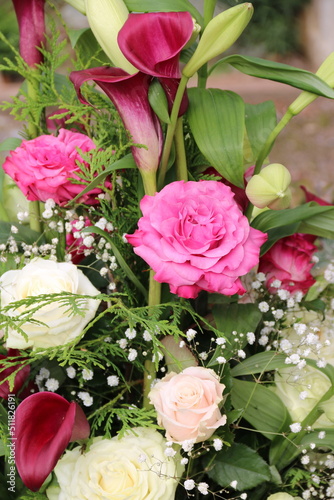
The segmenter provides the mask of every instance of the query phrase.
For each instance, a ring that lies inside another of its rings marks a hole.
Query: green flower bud
[[[198,70],[201,67],[210,60],[227,50],[239,37],[247,25],[251,18],[253,13],[253,7],[251,3],[244,3],[228,9],[212,19],[208,24],[203,33],[196,50],[191,58],[184,68],[183,75],[188,78],[194,75]]]
[[[279,210],[287,208],[290,204],[291,198],[291,192],[289,187],[291,180],[291,176],[286,167],[281,164],[274,163],[263,168],[259,174],[253,176],[249,181],[246,187],[246,195],[254,206],[262,209],[263,208],[267,207],[274,210]]]
[[[316,75],[326,82],[330,87],[334,88],[334,52],[332,52],[325,60],[321,65],[316,73]],[[288,108],[287,113],[290,112],[294,116],[298,114],[311,103],[319,96],[311,92],[303,91]]]
[[[128,17],[129,12],[123,0],[85,0],[85,9],[89,24],[99,44],[115,66],[122,69],[130,74],[134,74],[138,71],[125,57],[118,46],[117,37],[120,30],[123,26]]]

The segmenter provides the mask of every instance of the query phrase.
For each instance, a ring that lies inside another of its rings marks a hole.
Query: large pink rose
[[[42,135],[34,139],[22,142],[6,159],[3,166],[4,171],[15,181],[28,200],[34,201],[38,200],[44,202],[48,199],[53,199],[59,206],[71,200],[84,189],[84,185],[73,183],[72,178],[79,178],[74,174],[81,169],[77,162],[84,163],[76,148],[86,152],[96,148],[94,142],[84,134],[64,129],[60,129],[58,136],[48,135]],[[102,191],[95,189],[82,197],[82,201],[91,203],[95,201],[95,195]]]
[[[202,367],[189,367],[178,374],[171,372],[157,383],[149,393],[149,397],[157,412],[159,425],[165,428],[167,439],[178,443],[188,440],[196,442],[201,442],[212,436],[216,429],[226,423],[226,415],[222,416],[218,406],[222,399],[222,394],[225,386],[219,382],[218,376],[213,370]]]
[[[318,249],[313,243],[315,238],[314,236],[297,233],[290,236],[283,238],[273,245],[267,253],[260,259],[259,268],[259,272],[263,272],[266,276],[266,286],[270,291],[274,292],[278,289],[272,287],[271,285],[274,280],[281,280],[281,288],[292,292],[301,291],[306,293],[311,286],[316,282],[310,272],[314,264],[311,259],[313,255]]]
[[[138,223],[139,229],[132,235],[126,235],[127,239],[135,248],[135,253],[143,258],[155,272],[155,279],[159,282],[169,283],[171,292],[186,298],[195,298],[201,290],[220,293],[226,295],[243,294],[245,290],[239,278],[249,272],[252,267],[258,264],[260,246],[267,240],[267,235],[249,226],[247,218],[243,215],[234,199],[234,195],[229,187],[217,181],[209,181],[191,182],[177,181],[169,184],[153,196],[145,195],[140,204],[143,216]]]

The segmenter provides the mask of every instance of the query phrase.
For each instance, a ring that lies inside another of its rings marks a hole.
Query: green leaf
[[[268,238],[266,242],[261,246],[261,256],[265,254],[276,242],[282,238],[292,235],[299,231],[300,223],[291,224],[277,228],[269,229],[267,232]]]
[[[198,147],[209,163],[212,166],[224,177],[233,184],[240,187],[244,187],[244,182],[243,178],[244,172],[243,146],[244,134],[245,106],[241,97],[233,92],[216,89],[189,88],[188,92],[189,104],[187,116],[191,130]]]
[[[166,95],[159,81],[158,80],[154,80],[149,89],[148,98],[151,106],[156,115],[160,118],[159,119],[165,123],[170,123],[170,119],[168,109],[168,104],[167,100]]]
[[[0,221],[0,244],[6,244],[10,235],[14,237],[15,241],[19,243],[23,242],[29,245],[31,245],[38,240],[42,236],[37,232],[32,230],[27,226],[16,224],[9,222]],[[11,232],[11,227],[14,226],[19,230],[15,234]]]
[[[280,82],[315,94],[333,99],[334,97],[334,90],[316,75],[308,71],[284,64],[259,58],[237,55],[232,55],[224,58],[219,61],[211,68],[210,73],[221,64],[229,64],[238,70],[248,75]]]
[[[265,352],[258,353],[246,359],[231,369],[231,374],[233,377],[249,375],[265,372],[288,366],[285,364],[286,355],[279,353],[275,351],[267,351]]]
[[[217,357],[222,355],[227,359],[228,359],[235,354],[236,350],[242,348],[247,342],[246,333],[250,331],[254,332],[256,329],[262,317],[262,313],[258,309],[257,305],[253,304],[241,304],[233,303],[231,304],[217,304],[214,306],[212,311],[217,328],[227,340],[223,350],[218,346],[209,363],[208,366],[213,366],[217,364],[216,359]],[[235,336],[232,332],[243,333],[244,335],[244,342],[240,344],[235,342]]]
[[[199,24],[203,25],[203,19],[201,15],[191,2],[187,0],[125,0],[124,1],[127,7],[130,12],[181,12],[186,11],[190,12],[193,17],[199,22]]]
[[[265,144],[268,137],[277,124],[276,113],[276,109],[274,103],[271,101],[266,101],[257,105],[245,103],[245,121],[248,138],[250,143],[254,158],[255,161]]]
[[[330,448],[334,451],[334,430],[332,429],[326,429],[326,434],[324,439],[320,439],[319,436],[319,431],[313,431],[306,434],[302,439],[300,444],[304,446],[306,446],[312,443],[316,444],[318,446],[324,448],[322,447]]]
[[[122,169],[133,169],[137,167],[133,158],[131,154],[128,154],[115,162],[109,166],[102,172],[94,178],[95,179],[75,197],[68,203],[72,203],[71,204],[78,200],[82,196],[96,187],[102,184],[105,178],[112,172]]]
[[[269,439],[272,440],[276,433],[280,433],[284,429],[291,423],[291,418],[286,408],[278,396],[272,391],[259,383],[252,382],[233,379],[233,384],[231,394],[232,403],[235,409],[244,408],[243,418],[248,421],[251,425]]]
[[[22,139],[11,137],[13,138],[8,138],[3,141],[0,145],[0,152],[6,151],[10,151],[16,149],[21,144],[22,140]]]
[[[233,480],[237,480],[237,489],[241,491],[253,488],[265,482],[270,480],[271,476],[270,469],[267,463],[260,457],[256,451],[240,443],[233,443],[231,447],[225,448],[215,455],[214,460],[208,456],[203,464],[208,465],[210,458],[213,463],[212,468],[208,472],[209,477],[222,487],[228,487]]]
[[[85,63],[89,62],[89,67],[93,67],[99,65],[103,62],[110,64],[110,60],[101,48],[94,35],[90,28],[85,28],[78,30],[69,30],[69,36],[72,46],[80,55],[81,60]]]
[[[126,275],[132,282],[141,293],[147,299],[148,294],[146,289],[138,279],[126,262],[123,257],[121,253],[116,246],[111,236],[105,231],[97,227],[88,226],[81,231],[84,232],[88,232],[98,234],[104,238],[110,243],[111,249],[113,253],[116,258],[117,262],[121,267]]]
[[[334,238],[334,206],[321,206],[314,202],[310,202],[292,209],[287,209],[278,211],[268,210],[260,214],[252,221],[251,226],[264,232],[266,232],[271,229],[285,226],[302,222],[307,222],[309,231],[301,231],[305,228],[305,224],[301,224],[298,228],[298,232],[304,232],[308,234],[312,234],[322,236],[319,232],[322,233],[326,231],[327,237]],[[320,226],[318,227],[311,222],[316,220]]]

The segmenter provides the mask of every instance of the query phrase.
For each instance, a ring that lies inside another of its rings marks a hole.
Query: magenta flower
[[[99,85],[101,89],[105,92],[114,104],[118,111],[123,121],[125,127],[131,134],[134,143],[146,145],[147,149],[144,148],[132,147],[132,153],[138,167],[145,171],[155,171],[158,167],[162,146],[162,130],[158,119],[151,109],[148,99],[148,91],[151,80],[150,76],[139,72],[134,75],[130,75],[121,69],[108,67],[100,67],[96,68],[72,72],[70,78],[74,85],[81,102],[88,104],[82,95],[80,88],[83,83],[88,80],[92,80]]]
[[[45,26],[44,9],[45,0],[13,0],[13,3],[18,22],[20,37],[20,53],[22,57],[29,66],[33,66],[42,62],[43,58],[42,54],[38,49],[44,41]]]
[[[17,469],[24,484],[33,491],[39,490],[45,480],[56,464],[69,442],[85,439],[89,436],[90,428],[84,412],[78,404],[74,402],[70,403],[60,395],[49,392],[41,392],[32,395],[25,399],[17,408],[15,415],[15,441],[16,445],[15,456]]]
[[[0,398],[7,399],[9,394],[17,394],[21,389],[28,378],[30,373],[30,365],[25,366],[17,363],[17,359],[20,355],[20,351],[16,349],[9,349],[6,355],[0,355],[0,360],[4,360],[9,361],[13,358],[13,366],[8,366],[4,369],[0,371]],[[8,379],[3,382],[1,382],[14,372],[18,370],[19,367],[19,370],[15,376],[13,388],[10,391]],[[0,362],[0,368],[3,368],[3,364]],[[22,358],[22,362],[25,358]]]

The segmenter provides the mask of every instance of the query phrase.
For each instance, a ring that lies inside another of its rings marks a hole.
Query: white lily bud
[[[85,0],[85,9],[89,24],[99,44],[115,66],[122,69],[130,74],[134,74],[138,71],[125,57],[119,48],[117,40],[118,34],[128,17],[129,12],[123,0]]]
[[[253,7],[251,3],[244,3],[228,9],[212,19],[208,24],[205,29],[197,47],[193,55],[183,70],[183,75],[189,78],[195,74],[197,70],[210,60],[227,50],[239,37],[247,25],[251,18],[253,13]]]
[[[263,168],[259,174],[253,176],[249,181],[246,187],[246,195],[253,205],[261,209],[267,207],[274,210],[279,210],[287,208],[290,204],[291,198],[291,192],[289,186],[291,182],[291,176],[287,168],[281,164],[275,163]]]
[[[326,82],[330,87],[334,88],[334,52],[332,52],[325,60],[321,65],[316,73],[316,75]],[[307,91],[303,91],[288,108],[287,112],[291,112],[292,115],[297,115],[318,97],[318,95]]]

